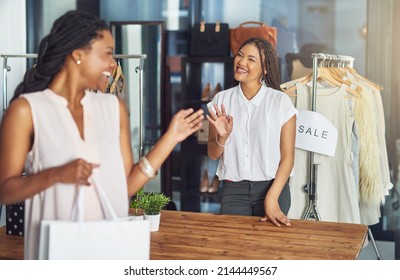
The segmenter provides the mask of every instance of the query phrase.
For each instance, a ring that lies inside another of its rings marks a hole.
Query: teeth
[[[111,73],[107,71],[103,71],[103,75],[105,75],[107,77],[111,76]]]
[[[247,71],[242,68],[238,67],[237,66],[237,71],[242,73],[246,73]]]

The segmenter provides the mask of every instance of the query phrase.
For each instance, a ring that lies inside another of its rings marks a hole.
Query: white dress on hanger
[[[352,108],[352,98],[345,98],[350,94],[346,92],[346,85],[343,85],[339,88],[318,88],[316,106],[316,111],[328,118],[331,122],[338,130],[338,141],[334,157],[314,153],[314,163],[319,165],[317,168],[316,205],[322,221],[342,222],[351,223],[361,223],[358,194],[358,188],[356,182],[357,171],[355,170],[353,150],[356,145],[352,142],[357,140],[354,133],[355,123]],[[291,207],[288,214],[288,218],[298,219],[302,218],[308,204],[308,193],[304,192],[304,187],[309,181],[309,152],[296,148],[295,155],[294,175],[290,179],[291,201]],[[296,108],[311,110],[312,92],[312,88],[301,83],[296,84],[297,89]]]

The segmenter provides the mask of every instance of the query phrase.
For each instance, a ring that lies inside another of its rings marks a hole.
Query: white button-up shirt
[[[281,128],[293,115],[297,115],[297,111],[294,107],[289,97],[282,92],[263,85],[255,96],[250,101],[245,97],[239,85],[238,86],[219,92],[210,103],[207,104],[209,110],[214,110],[213,103],[217,104],[219,108],[224,104],[227,114],[233,117],[233,129],[231,134],[225,144],[224,152],[221,156],[216,173],[220,180],[240,181],[242,180],[259,181],[270,180],[274,178],[280,162],[280,146]]]

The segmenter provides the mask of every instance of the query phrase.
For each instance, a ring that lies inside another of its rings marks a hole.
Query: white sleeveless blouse
[[[48,89],[40,92],[25,94],[20,96],[27,99],[31,107],[34,130],[34,137],[33,146],[27,157],[25,169],[28,174],[36,173],[42,170],[63,165],[77,158],[81,158],[93,163],[99,163],[98,171],[100,183],[118,216],[123,217],[128,215],[129,205],[126,176],[120,146],[120,123],[119,106],[117,98],[112,95],[87,91],[81,101],[83,107],[84,139],[81,138],[78,128],[67,106],[67,100]],[[41,220],[69,220],[74,196],[77,189],[75,185],[58,183],[37,194],[25,201],[25,259],[38,259],[40,227]],[[91,186],[83,188],[85,206],[84,220],[90,220],[102,219],[104,216],[96,193]]]

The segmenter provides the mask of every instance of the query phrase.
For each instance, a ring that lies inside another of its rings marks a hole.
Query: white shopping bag
[[[52,221],[46,220],[41,222],[41,231],[39,249],[39,259],[47,259],[80,260],[84,259],[91,260],[148,260],[150,257],[150,222],[145,220],[141,221],[136,221],[128,219],[118,219],[107,198],[97,181],[94,184],[105,213],[105,217],[110,220],[90,221],[83,221],[82,209],[79,209],[82,201],[82,195],[77,195],[74,203],[72,217],[71,221]]]

